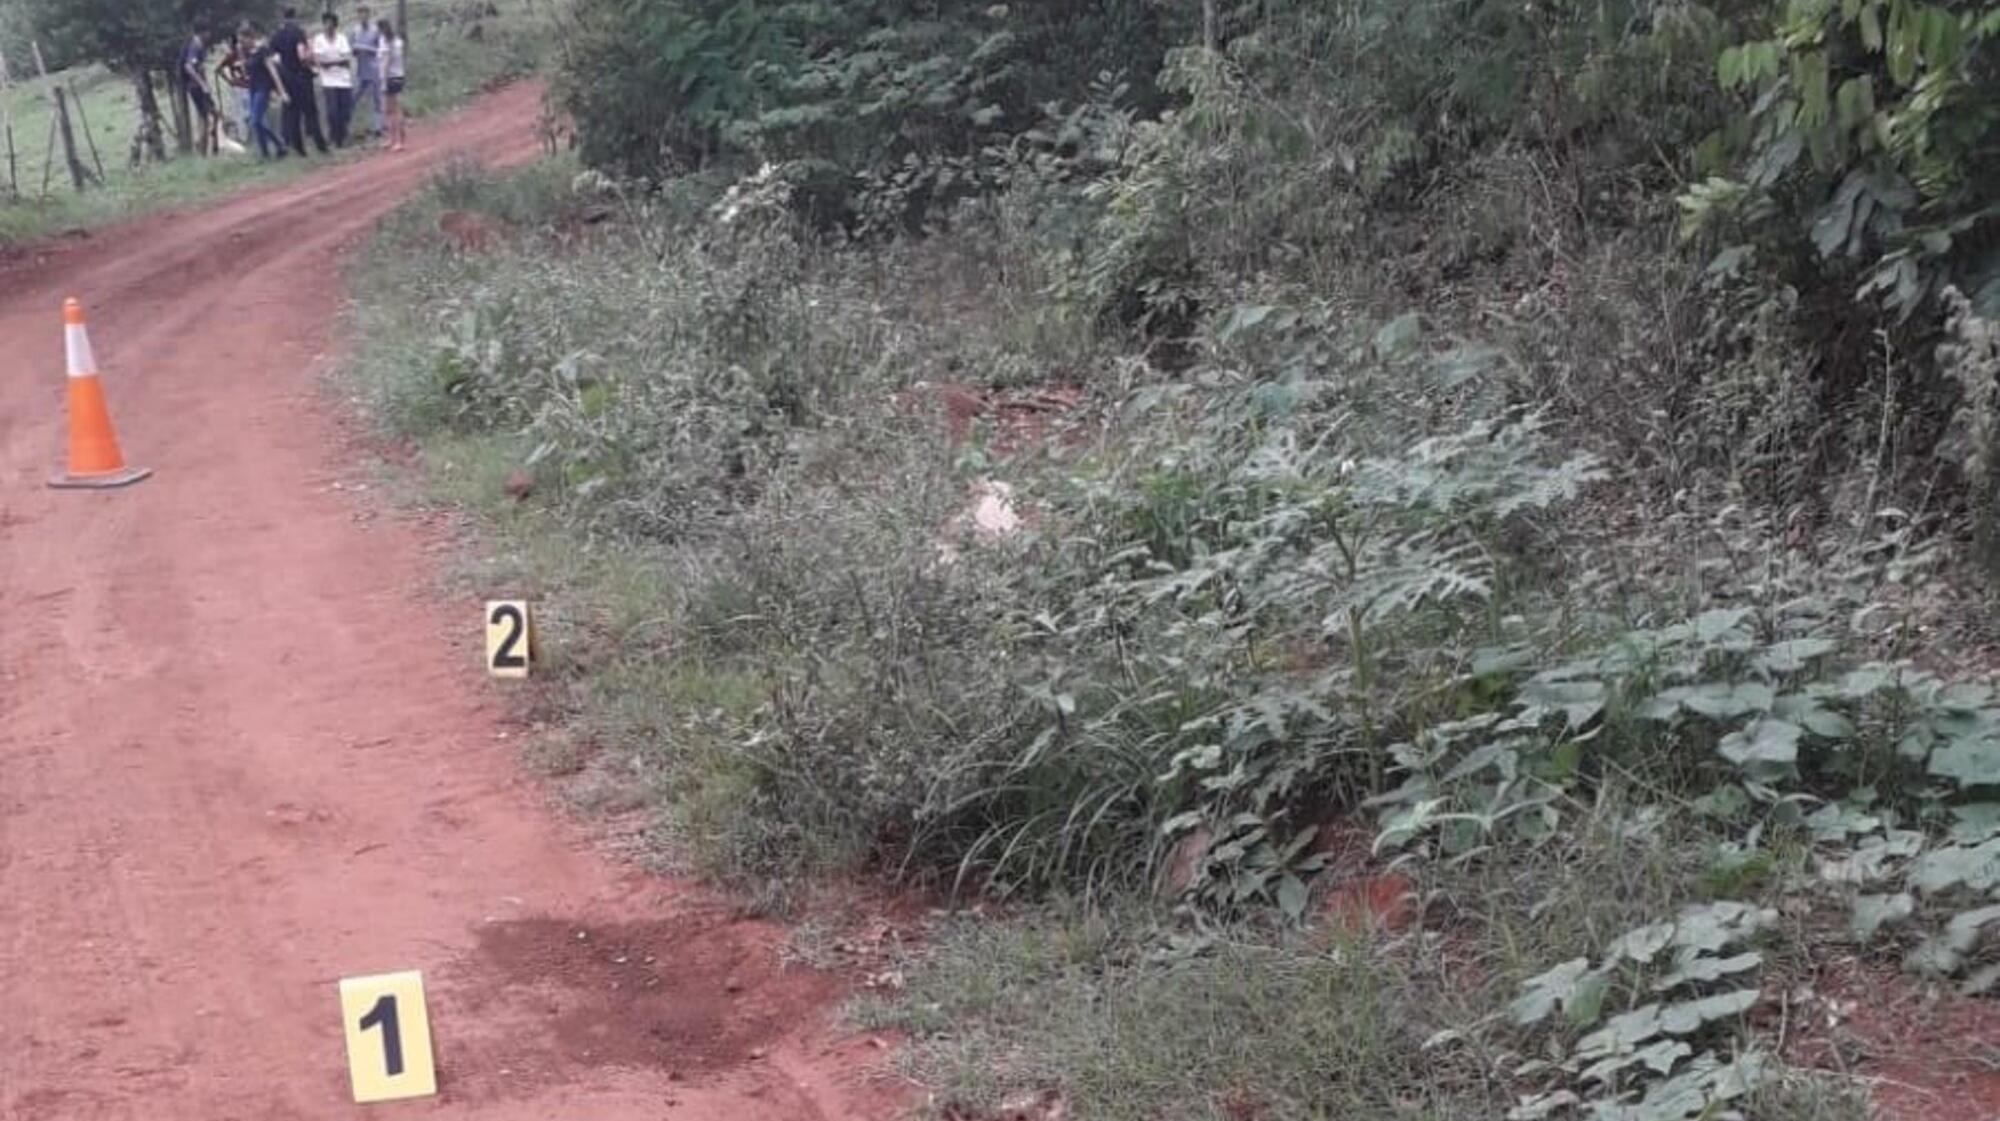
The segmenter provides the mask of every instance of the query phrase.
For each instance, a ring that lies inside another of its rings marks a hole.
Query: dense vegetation
[[[363,277],[364,382],[383,420],[425,441],[434,477],[527,543],[500,563],[549,599],[574,730],[542,756],[595,798],[651,803],[674,850],[739,883],[858,868],[1038,905],[1030,921],[949,931],[885,1015],[916,1030],[924,1072],[971,1096],[1054,1086],[1086,1117],[1587,1117],[1608,1121],[1857,1116],[1851,1091],[1786,1069],[1770,1032],[1772,994],[1808,1002],[1831,946],[1980,991],[2000,978],[1984,939],[2000,874],[2000,706],[1971,670],[1999,495],[1990,220],[1999,4],[1868,0],[1770,2],[1393,0],[963,4],[580,0],[564,31],[557,95],[575,114],[581,159],[500,183],[458,171],[391,231]],[[1419,928],[1366,946],[1313,933],[1392,865],[1420,887]],[[475,211],[521,235],[495,254],[443,252],[441,210]],[[964,512],[981,495],[1020,524],[982,532]]]

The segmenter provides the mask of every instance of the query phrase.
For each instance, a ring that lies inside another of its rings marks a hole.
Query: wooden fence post
[[[4,140],[6,148],[8,179],[10,193],[14,198],[19,199],[19,190],[16,148],[14,134],[11,92],[11,80],[4,52],[0,52],[0,129],[4,129]]]
[[[105,184],[105,171],[84,106],[83,99],[76,89],[74,82],[68,82],[71,100],[76,106],[79,122],[81,126],[96,170],[97,180],[100,184]]]
[[[37,42],[31,43],[31,49],[38,72],[44,82],[50,85],[56,112],[56,129],[62,141],[65,158],[76,191],[83,191],[91,177],[78,155],[73,131],[69,115],[67,95],[61,84],[51,80]],[[46,194],[47,173],[45,168],[44,189]]]

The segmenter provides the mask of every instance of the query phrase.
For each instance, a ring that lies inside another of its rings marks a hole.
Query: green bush
[[[1715,155],[1733,157],[1734,179],[1712,178],[1686,197],[1691,221],[1701,223],[1722,214],[1744,221],[1781,253],[1811,254],[1816,268],[1905,319],[1953,283],[1968,292],[1979,311],[2000,309],[2000,269],[1989,221],[2000,86],[2000,6],[1981,0],[1888,3],[1881,0],[1816,0],[1769,7],[1768,24],[1753,27],[1753,36],[1720,52],[1715,69],[1723,89],[1742,91],[1747,110],[1710,144]]]
[[[1132,72],[1145,82],[1178,31],[1178,21],[1160,6],[1130,0],[1034,0],[1004,6],[961,0],[941,5],[878,0],[862,4],[781,4],[726,0],[668,4],[650,0],[583,0],[576,10],[576,32],[561,82],[561,97],[579,124],[585,162],[616,174],[657,179],[716,159],[796,161],[815,168],[824,220],[845,217],[856,175],[881,175],[912,161],[969,154],[1034,122],[1046,102],[1076,99],[1099,72]],[[959,193],[952,181],[932,175],[923,186],[924,197]]]

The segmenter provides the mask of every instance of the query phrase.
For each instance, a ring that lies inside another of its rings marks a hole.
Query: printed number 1
[[[505,604],[494,608],[489,621],[496,625],[507,623],[512,625],[494,654],[493,664],[496,669],[521,669],[527,666],[527,657],[518,649],[525,637],[526,623],[522,610],[514,604]]]
[[[359,1022],[359,1027],[363,1032],[378,1026],[382,1028],[386,1072],[389,1077],[399,1077],[404,1071],[404,1060],[396,995],[382,995],[368,1013]]]

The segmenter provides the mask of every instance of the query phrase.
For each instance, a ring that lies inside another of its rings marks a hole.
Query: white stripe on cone
[[[66,325],[65,331],[68,371],[68,375],[72,378],[96,376],[98,372],[85,326],[80,324]]]

